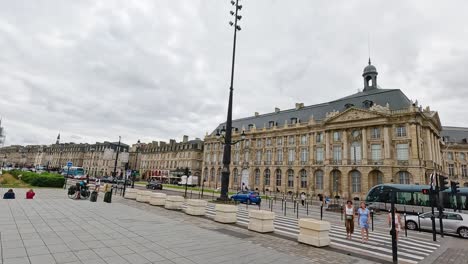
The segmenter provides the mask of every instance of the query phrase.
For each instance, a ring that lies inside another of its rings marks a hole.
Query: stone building
[[[456,127],[444,127],[442,132],[443,140],[442,149],[444,161],[444,166],[443,170],[444,174],[448,176],[450,180],[457,181],[460,183],[460,187],[468,187],[468,161],[467,163],[468,155],[468,128]]]
[[[181,176],[185,168],[189,168],[193,176],[201,176],[202,166],[203,141],[197,138],[193,140],[189,140],[188,136],[184,136],[182,142],[177,142],[172,138],[168,143],[163,141],[157,142],[139,144],[138,151],[139,154],[137,167],[143,179],[146,179],[151,176],[156,176],[163,175],[168,177],[172,176],[173,177]]]
[[[333,101],[309,106],[299,103],[293,109],[283,110],[276,108],[274,112],[261,115],[257,113],[253,116],[233,121],[233,139],[239,139],[242,130],[246,132],[246,140],[232,147],[230,171],[230,189],[240,189],[244,183],[251,189],[292,193],[304,192],[313,195],[319,194],[346,197],[364,197],[370,187],[382,183],[425,184],[431,171],[443,169],[443,165],[440,139],[442,127],[437,113],[428,107],[424,108],[409,100],[400,89],[382,89],[377,84],[377,69],[369,62],[362,75],[364,86],[362,91]],[[205,138],[205,149],[203,161],[203,175],[211,187],[220,186],[222,163],[223,147],[215,137],[216,131],[222,129],[225,124],[220,124],[212,133]]]
[[[108,141],[102,143],[98,142],[94,144],[86,144],[84,148],[83,164],[82,166],[87,174],[94,177],[109,176],[113,175],[114,167],[117,175],[121,175],[121,173],[125,170],[126,164],[129,160],[128,156],[129,146],[123,143],[120,143],[120,147],[118,146],[118,142],[106,142]],[[115,163],[117,152],[118,150],[119,154],[117,160],[117,167]]]

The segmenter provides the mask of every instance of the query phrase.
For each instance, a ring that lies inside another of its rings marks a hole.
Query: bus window
[[[423,206],[430,206],[430,200],[429,195],[420,193],[414,193],[416,201],[416,205]]]
[[[400,204],[404,204],[404,205],[408,204],[411,199],[411,192],[397,192],[397,203]]]

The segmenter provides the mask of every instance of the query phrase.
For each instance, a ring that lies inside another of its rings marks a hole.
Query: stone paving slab
[[[103,203],[101,194],[96,203],[68,199],[65,190],[49,189],[36,189],[36,200],[17,199],[13,200],[0,200],[0,229],[1,253],[0,264],[23,263],[31,264],[76,263],[92,264],[96,263],[113,264],[126,263],[139,264],[162,263],[196,263],[200,264],[221,263],[256,263],[329,263],[373,263],[362,259],[311,247],[277,237],[255,233],[232,225],[222,225],[205,218],[188,216],[182,213],[114,197],[111,204]],[[24,197],[24,190],[15,190],[17,197]],[[231,231],[222,233],[222,229]]]

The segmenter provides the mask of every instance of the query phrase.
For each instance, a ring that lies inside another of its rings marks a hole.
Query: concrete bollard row
[[[185,213],[189,215],[200,216],[204,216],[206,212],[207,201],[206,200],[188,199],[186,205],[187,203],[187,206],[184,211],[185,211]]]
[[[215,214],[214,221],[222,223],[236,223],[237,221],[237,213],[238,207],[235,205],[220,204],[216,204],[215,209]]]
[[[298,238],[298,242],[310,245],[317,247],[321,247],[328,246],[330,243],[329,233],[330,227],[330,223],[326,221],[317,220],[308,218],[299,219],[299,224],[300,232]]]
[[[125,197],[125,199],[129,199],[136,200],[137,196],[137,191],[139,190],[135,189],[127,189],[125,193],[124,199]]]
[[[150,198],[150,196],[152,192],[150,191],[138,190],[140,191],[137,191],[136,201],[139,202],[148,203]]]
[[[164,206],[166,202],[166,199],[167,195],[163,193],[152,193],[150,197],[149,204],[157,206]]]
[[[260,210],[250,210],[249,213],[249,220],[248,229],[254,231],[261,233],[274,232],[274,225],[275,213],[270,211]]]

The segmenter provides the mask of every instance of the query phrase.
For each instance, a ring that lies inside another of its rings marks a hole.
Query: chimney
[[[304,103],[296,103],[295,106],[296,110],[298,110],[304,107]]]
[[[189,136],[185,135],[183,137],[183,143],[187,143],[188,141],[188,137]]]
[[[275,108],[275,113],[279,113],[280,112],[280,108],[276,107]]]
[[[254,115],[255,116],[259,116],[259,112],[255,112]]]

